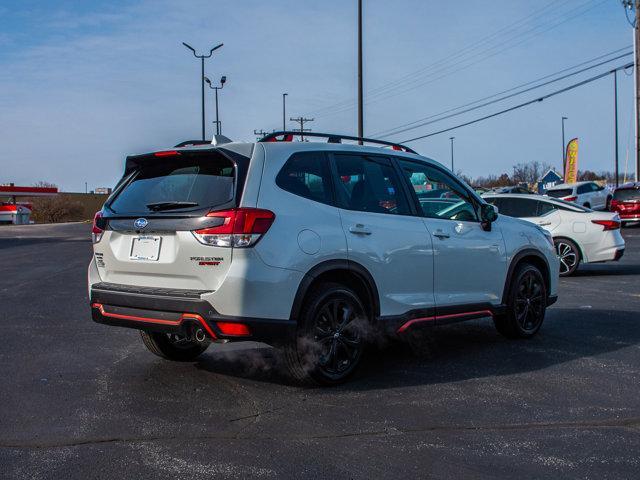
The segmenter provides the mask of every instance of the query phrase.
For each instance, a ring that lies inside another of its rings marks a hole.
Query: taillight
[[[216,322],[217,327],[218,327],[223,335],[236,336],[247,336],[251,335],[250,329],[247,325],[242,323],[228,322]]]
[[[614,230],[619,229],[621,224],[620,221],[614,220],[592,220],[592,223],[596,224],[601,225],[604,227],[604,231]]]
[[[620,202],[618,200],[614,199],[612,199],[610,205],[611,209],[612,209],[618,206]]]
[[[103,212],[99,211],[95,213],[93,222],[92,231],[92,240],[94,244],[100,242],[104,232],[103,228],[98,225],[101,224],[102,217],[102,213]]]
[[[201,243],[205,245],[224,247],[234,247],[243,248],[250,247],[256,244],[263,234],[267,232],[275,219],[275,214],[268,210],[252,208],[238,208],[227,210],[210,212],[206,217],[212,217],[223,218],[222,223],[218,226],[196,230],[192,232],[196,239]]]
[[[568,202],[573,202],[577,201],[578,197],[576,196],[571,196],[569,197],[565,197],[564,200]]]

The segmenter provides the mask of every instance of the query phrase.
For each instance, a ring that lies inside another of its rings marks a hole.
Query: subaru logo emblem
[[[148,224],[148,221],[144,218],[139,218],[134,221],[134,227],[137,229],[141,229],[145,228]]]

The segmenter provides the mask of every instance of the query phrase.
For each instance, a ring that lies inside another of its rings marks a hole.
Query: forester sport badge
[[[134,227],[137,229],[141,229],[145,228],[148,224],[148,221],[144,218],[139,218],[134,221]]]

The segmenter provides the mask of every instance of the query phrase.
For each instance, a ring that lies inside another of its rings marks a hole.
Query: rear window
[[[151,156],[142,158],[132,176],[107,207],[115,213],[179,212],[220,206],[228,204],[234,199],[235,167],[233,162],[215,151],[205,153],[187,153],[167,158],[159,158]]]
[[[559,198],[566,197],[572,195],[573,189],[568,188],[566,189],[559,189],[549,190],[545,193],[549,196],[555,198]]]
[[[614,192],[613,199],[620,201],[625,201],[640,200],[640,190],[633,188],[627,188],[625,189],[618,189]]]

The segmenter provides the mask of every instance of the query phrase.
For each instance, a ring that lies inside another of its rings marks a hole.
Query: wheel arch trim
[[[551,284],[551,272],[547,258],[539,250],[532,248],[524,248],[516,253],[512,258],[508,268],[507,274],[502,296],[502,304],[507,305],[508,296],[516,267],[520,264],[522,260],[528,257],[535,257],[544,263],[546,271],[542,272],[548,289]]]
[[[305,274],[300,283],[296,292],[292,306],[290,316],[290,320],[296,321],[302,309],[304,299],[313,283],[319,276],[332,271],[347,270],[355,274],[362,281],[371,297],[374,318],[380,317],[380,300],[378,290],[374,279],[370,272],[361,264],[345,259],[336,259],[324,261],[314,266]]]

